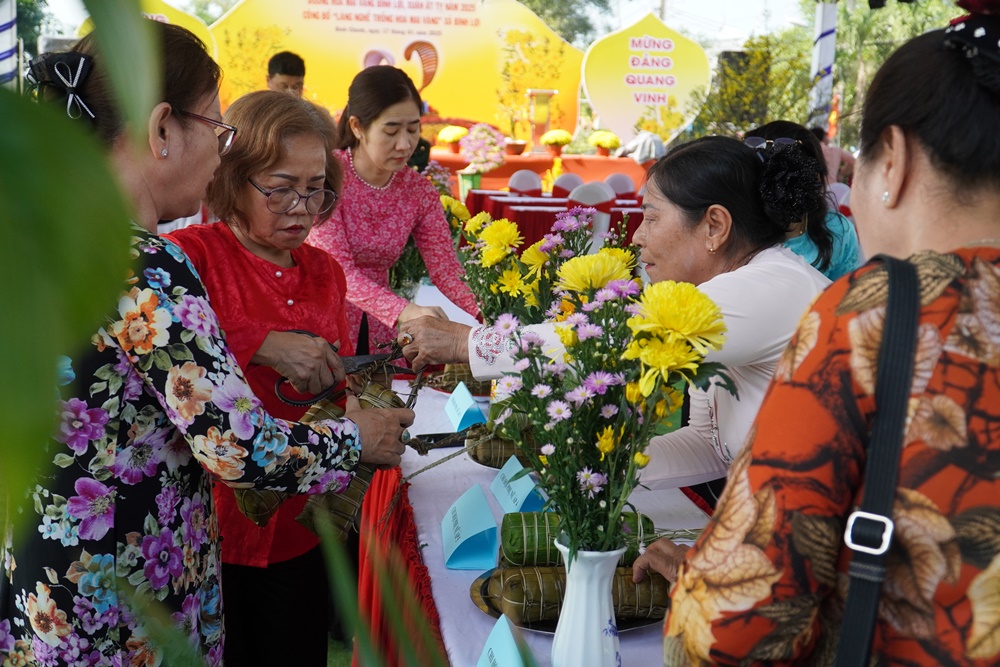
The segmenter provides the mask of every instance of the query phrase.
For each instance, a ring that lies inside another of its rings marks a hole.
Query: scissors
[[[350,375],[365,371],[378,364],[401,357],[401,352],[397,353],[389,353],[362,355],[339,357],[345,369],[345,374]],[[282,390],[282,385],[288,382],[287,378],[281,377],[276,382],[274,390],[279,399],[288,404],[301,407],[308,406],[329,397],[336,399],[346,392],[342,389],[335,393],[336,383],[314,396],[304,399],[293,399],[284,394]],[[383,368],[388,372],[409,374],[413,372],[412,369],[384,363]]]

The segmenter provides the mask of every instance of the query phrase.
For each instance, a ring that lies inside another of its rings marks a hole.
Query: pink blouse
[[[375,344],[389,342],[396,337],[396,320],[409,301],[391,292],[388,276],[389,268],[399,260],[408,238],[412,235],[433,282],[445,296],[471,315],[478,316],[479,312],[471,292],[461,278],[463,271],[455,253],[451,234],[437,193],[429,182],[415,170],[407,168],[395,173],[387,185],[378,189],[362,180],[351,166],[347,150],[335,150],[334,155],[343,162],[344,182],[341,198],[330,221],[313,229],[307,241],[331,254],[343,268],[347,279],[347,315],[352,337],[356,338],[363,311],[368,313],[369,335],[373,353]]]

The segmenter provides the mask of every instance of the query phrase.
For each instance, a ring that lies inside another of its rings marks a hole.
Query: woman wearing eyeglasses
[[[220,222],[183,228],[167,236],[182,246],[201,276],[232,349],[253,390],[270,413],[291,420],[300,419],[307,408],[284,404],[275,393],[275,383],[284,376],[301,392],[316,394],[333,384],[338,352],[353,354],[345,313],[346,280],[340,266],[325,252],[304,243],[311,229],[329,220],[343,178],[340,163],[330,157],[335,130],[328,112],[307,101],[275,91],[258,91],[239,98],[227,110],[224,120],[242,128],[208,190],[207,203]],[[226,664],[267,664],[326,665],[328,616],[325,569],[317,537],[294,520],[306,504],[304,495],[287,499],[265,526],[259,527],[237,509],[233,489],[217,484],[214,491],[223,541],[222,566],[227,615]],[[312,332],[313,337],[292,330]]]
[[[221,596],[218,527],[211,489],[212,481],[240,488],[265,487],[296,493],[336,491],[349,484],[358,461],[396,466],[403,450],[400,435],[413,416],[409,410],[361,410],[356,398],[348,403],[347,418],[303,425],[274,416],[264,409],[237,364],[201,281],[180,247],[155,235],[156,222],[196,212],[234,131],[220,120],[218,90],[221,72],[198,39],[182,27],[152,21],[149,29],[161,46],[161,89],[140,126],[147,134],[140,143],[131,140],[108,87],[109,78],[93,32],[67,53],[49,54],[31,64],[40,99],[60,110],[76,104],[87,109],[78,118],[104,145],[112,171],[134,210],[132,250],[134,264],[119,294],[109,294],[105,325],[80,341],[60,370],[59,399],[52,404],[59,423],[50,442],[24,444],[44,449],[51,463],[38,471],[31,497],[9,500],[7,516],[0,519],[0,659],[3,665],[157,665],[168,661],[133,600],[156,600],[209,666],[221,664],[227,626]],[[322,163],[310,166],[306,174],[326,178]],[[60,72],[76,72],[71,90]],[[261,179],[270,188],[280,182]],[[310,186],[294,184],[303,193]]]

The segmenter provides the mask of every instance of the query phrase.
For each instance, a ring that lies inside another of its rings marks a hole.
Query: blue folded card
[[[477,663],[477,667],[525,667],[526,663],[522,655],[531,655],[517,628],[513,625],[505,615],[501,615],[491,632],[481,655]]]
[[[445,411],[455,431],[459,432],[475,424],[484,423],[488,420],[481,410],[464,382],[460,382],[453,391],[445,407]]]
[[[498,527],[481,486],[477,484],[469,489],[451,506],[442,519],[442,540],[446,567],[450,569],[463,569],[482,570],[491,568],[496,566],[498,554]]]
[[[533,477],[526,473],[515,479],[513,478],[524,469],[522,465],[515,456],[511,456],[491,483],[490,488],[505,513],[528,512],[533,512],[541,510],[545,500]]]

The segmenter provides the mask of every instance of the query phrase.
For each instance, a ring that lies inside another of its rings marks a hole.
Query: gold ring
[[[413,342],[414,338],[411,333],[405,332],[400,335],[400,346],[407,346]]]

